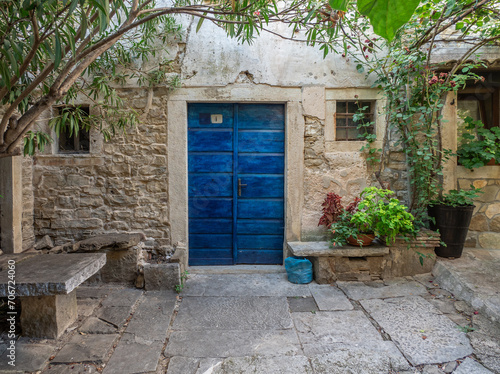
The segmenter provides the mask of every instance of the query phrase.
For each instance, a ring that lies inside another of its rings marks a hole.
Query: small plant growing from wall
[[[180,276],[180,279],[181,283],[175,286],[175,290],[177,293],[181,293],[183,291],[185,284],[185,283],[188,278],[189,273],[186,269],[186,271],[182,272]]]

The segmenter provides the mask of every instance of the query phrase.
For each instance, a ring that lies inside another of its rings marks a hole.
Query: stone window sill
[[[81,154],[76,153],[72,154],[43,155],[34,156],[34,164],[44,166],[83,166],[104,165],[104,159],[103,157],[90,154]]]

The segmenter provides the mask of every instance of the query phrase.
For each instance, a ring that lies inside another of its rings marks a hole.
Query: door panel
[[[253,198],[257,197],[264,198],[262,197],[274,198],[283,196],[284,184],[284,177],[281,175],[262,175],[244,174],[240,174],[239,177],[241,184],[246,186],[241,188],[241,198]]]
[[[221,265],[242,263],[259,264],[281,264],[283,256],[284,224],[284,106],[272,104],[190,104],[188,110],[188,144],[189,244],[189,265]]]
[[[266,174],[264,173],[277,174],[283,174],[284,167],[284,163],[283,154],[269,155],[253,154],[243,154],[238,156],[238,174],[248,173],[255,174],[259,173]]]
[[[268,132],[246,131],[240,130],[238,134],[238,151],[241,155],[242,152],[267,153],[280,153],[284,152],[284,132]]]
[[[188,125],[189,129],[200,128],[233,128],[234,119],[233,112],[234,104],[215,104],[217,105],[211,104],[195,103],[197,104],[190,104],[188,114]],[[211,114],[222,114],[222,123],[213,123],[211,120]]]
[[[270,235],[283,232],[284,228],[283,220],[279,219],[255,219],[251,220],[239,220],[237,228],[237,234],[268,234]]]
[[[206,234],[190,234],[189,236],[190,244],[189,242],[190,248],[199,248],[203,249],[218,248],[232,248],[232,234],[212,234],[210,237],[211,240],[209,241],[206,240]]]
[[[189,132],[188,141],[188,151],[201,151],[205,152],[210,151],[216,152],[229,151],[233,151],[233,132],[225,130],[221,131],[211,131],[209,130],[205,131],[201,130],[197,131],[194,130]]]
[[[232,218],[232,199],[220,199],[201,197],[194,198],[189,198],[189,218]]]
[[[231,173],[232,176],[233,162],[233,156],[232,152],[224,154],[217,154],[213,152],[209,155],[205,153],[201,152],[191,152],[188,157],[188,169],[189,173],[198,172]]]
[[[253,129],[284,130],[284,121],[285,123],[284,109],[284,105],[266,104],[249,104],[241,105],[238,106],[238,129]]]
[[[278,250],[237,250],[237,256],[239,263],[244,264],[282,264],[283,260],[283,250],[282,249]]]
[[[212,173],[195,174],[194,173],[190,175],[189,192],[189,196],[198,197],[205,196],[232,197],[232,175]]]
[[[233,230],[233,224],[232,219],[202,218],[189,219],[189,224],[190,234],[232,234]]]
[[[284,219],[283,204],[283,200],[273,200],[254,199],[250,200],[240,200],[238,204],[238,210],[237,219],[261,219],[265,218],[272,219]]]
[[[283,246],[283,239],[282,235],[263,235],[259,233],[258,235],[238,235],[238,250],[248,249],[252,249],[273,250],[282,250]]]

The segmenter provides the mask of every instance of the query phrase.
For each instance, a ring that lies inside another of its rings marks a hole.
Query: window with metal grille
[[[58,138],[59,148],[59,153],[90,153],[90,139],[89,130],[84,123],[85,117],[89,117],[89,107],[79,106],[81,107],[63,107],[57,108],[60,115],[62,115],[66,122],[72,122],[70,123],[66,123],[60,127],[59,140]],[[64,117],[64,111],[68,112],[68,116]],[[78,114],[74,112],[78,110]]]
[[[363,140],[365,134],[374,134],[374,113],[375,101],[337,101],[336,104],[335,123],[336,133],[335,139],[338,141],[356,141]]]

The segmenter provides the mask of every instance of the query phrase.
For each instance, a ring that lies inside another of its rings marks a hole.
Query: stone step
[[[494,322],[500,323],[500,257],[496,256],[496,251],[491,251],[483,249],[465,249],[461,258],[453,259],[438,258],[433,270],[433,273],[439,286],[452,293],[457,298],[465,301],[474,309],[485,315]]]
[[[187,269],[190,274],[268,274],[281,273],[285,272],[284,266],[280,265],[233,265],[229,266],[192,266]]]

